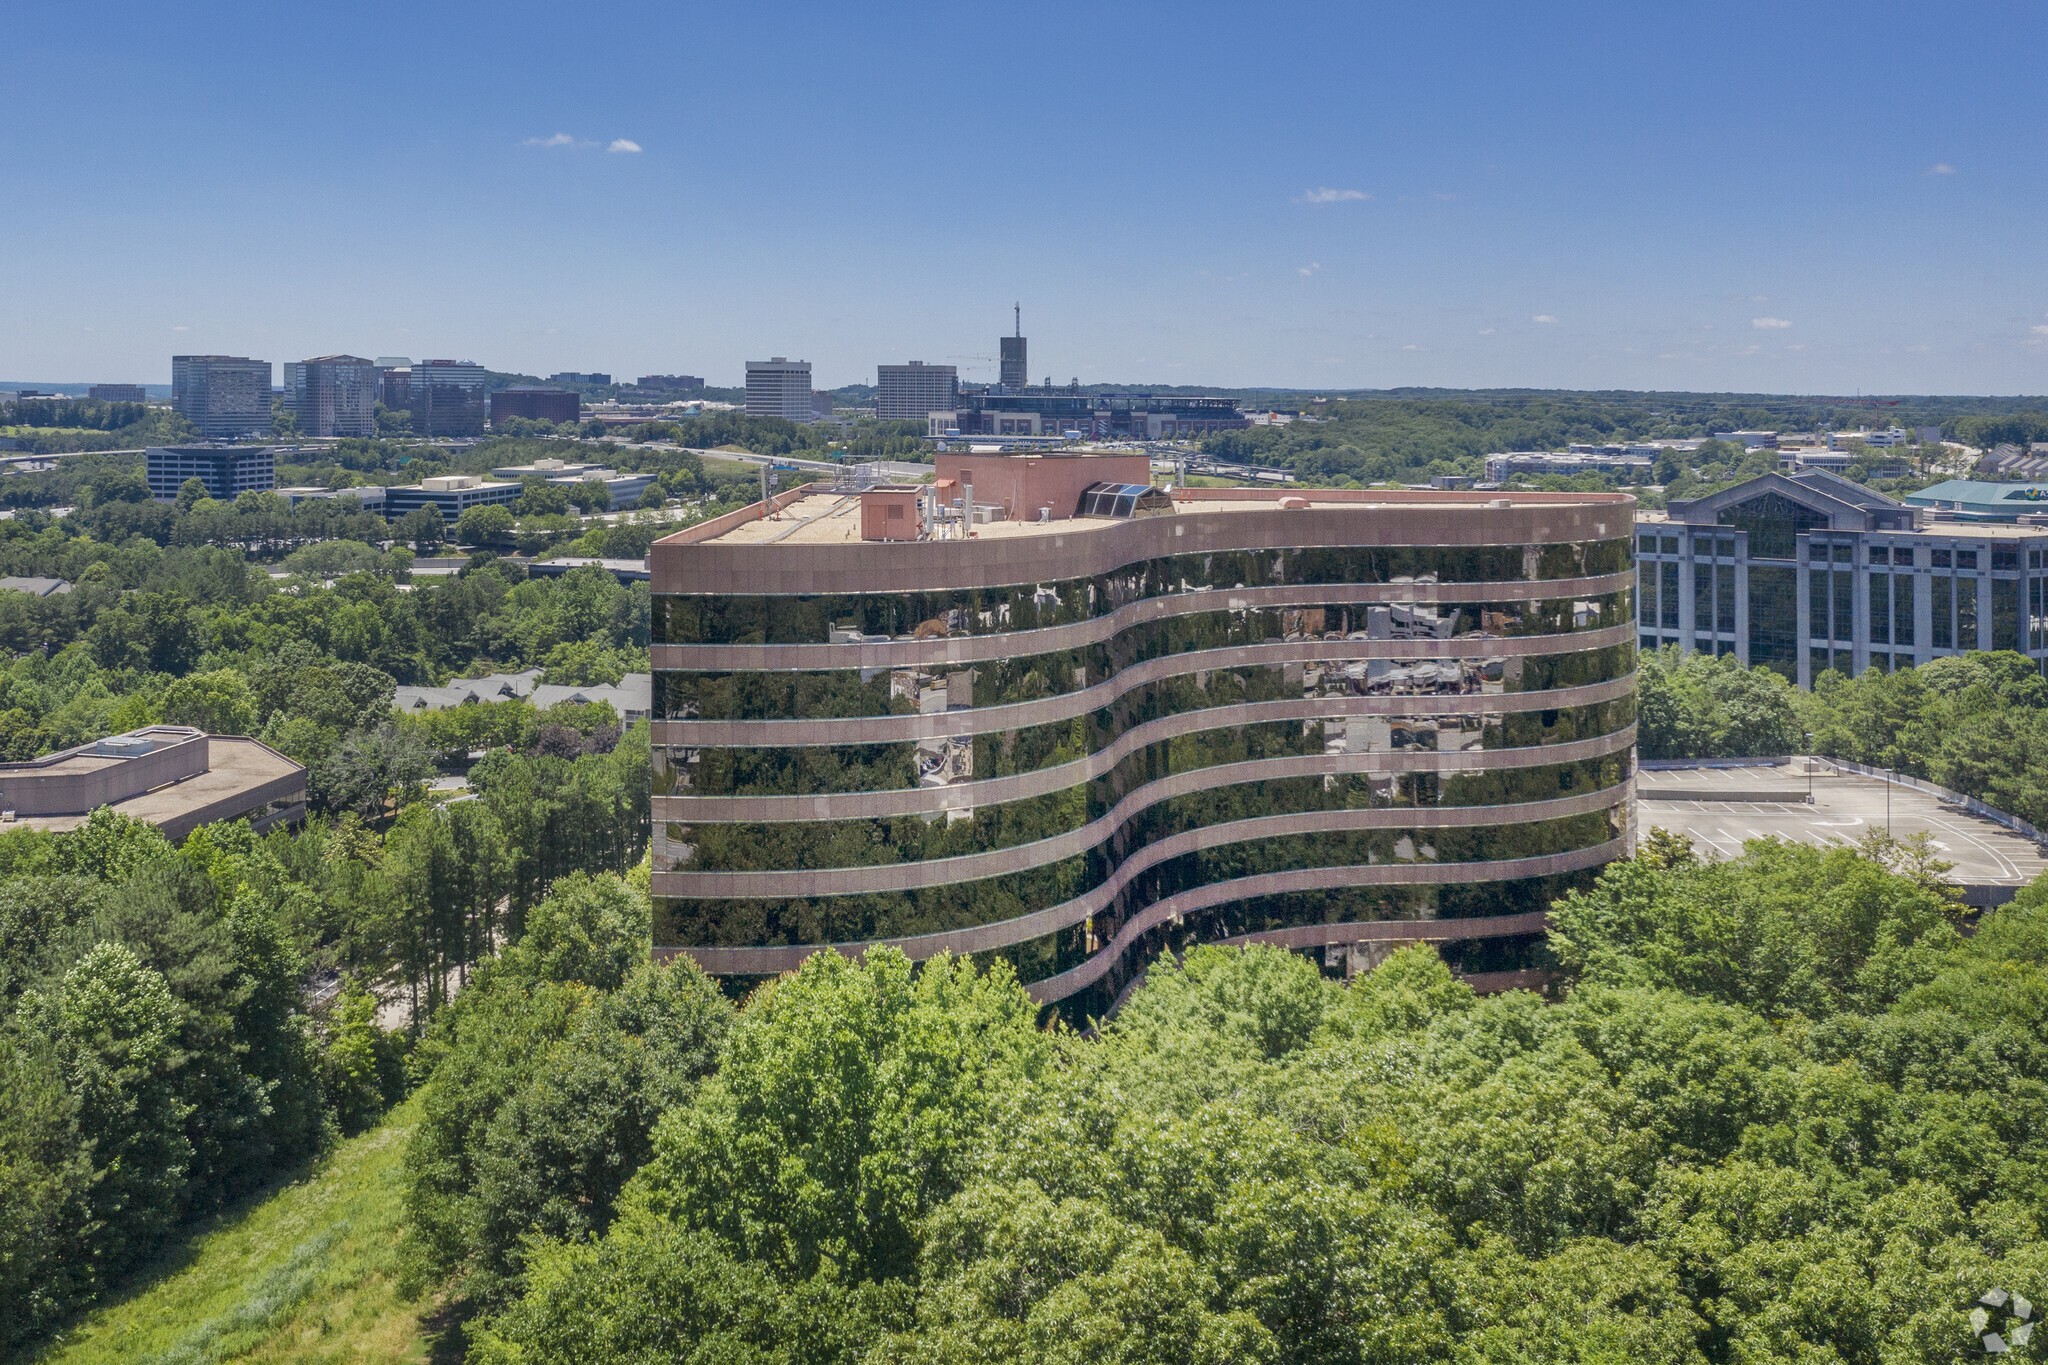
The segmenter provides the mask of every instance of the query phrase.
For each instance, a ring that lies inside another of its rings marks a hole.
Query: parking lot
[[[1735,857],[1747,838],[1774,837],[1823,846],[1853,844],[1874,828],[1902,839],[1923,832],[1930,836],[1941,857],[1955,865],[1951,877],[1969,891],[1972,903],[1995,904],[2048,868],[2048,856],[2032,839],[1914,788],[1814,764],[1810,778],[1803,759],[1776,765],[1642,770],[1638,776],[1636,816],[1638,836],[1657,826],[1687,836],[1703,857]],[[1810,782],[1813,804],[1805,804]]]

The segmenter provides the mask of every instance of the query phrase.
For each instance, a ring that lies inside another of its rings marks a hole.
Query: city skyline
[[[560,12],[533,7],[371,8],[351,16],[213,8],[204,22],[166,27],[138,5],[22,8],[0,64],[23,115],[0,131],[0,165],[27,212],[0,226],[0,259],[17,263],[0,309],[0,373],[26,380],[166,382],[172,352],[300,358],[334,353],[472,356],[502,371],[690,372],[734,388],[749,355],[810,358],[821,387],[873,381],[875,364],[918,357],[984,383],[1021,298],[1034,380],[1342,389],[1411,386],[1992,394],[2048,391],[2048,270],[2030,248],[2044,205],[2041,123],[2027,58],[2048,30],[2039,6],[1996,3],[1938,12],[1885,4],[1841,15],[1747,5],[1683,14],[1587,3],[1539,13],[1498,5],[1425,13],[1289,5],[1261,11],[1256,32],[1222,6],[1041,11],[1029,26],[990,12],[618,8],[564,39]],[[991,183],[973,168],[997,154],[1006,173]]]

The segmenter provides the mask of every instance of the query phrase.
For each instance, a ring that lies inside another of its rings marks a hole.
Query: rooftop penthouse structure
[[[944,951],[1010,960],[1038,1000],[1099,1014],[1152,955],[1199,941],[1259,939],[1319,953],[1334,970],[1367,965],[1398,942],[1433,941],[1471,975],[1523,967],[1549,899],[1627,849],[1634,741],[1633,500],[1620,494],[1154,488],[1141,453],[941,456],[934,484],[798,488],[668,537],[652,547],[656,945],[746,979],[788,971],[816,950],[891,942],[918,959]]]

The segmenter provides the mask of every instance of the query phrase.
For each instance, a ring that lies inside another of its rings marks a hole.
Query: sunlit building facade
[[[1013,456],[1009,471],[941,455],[936,485],[829,494],[795,491],[667,538],[653,547],[656,945],[742,980],[787,971],[820,947],[892,942],[919,959],[942,951],[1009,960],[1039,1000],[1098,1013],[1153,954],[1197,941],[1262,939],[1320,953],[1331,967],[1365,966],[1400,941],[1437,941],[1460,968],[1477,973],[1522,967],[1549,899],[1626,849],[1634,745],[1634,618],[1629,499],[1623,495],[1215,490],[1165,492],[1130,481],[1126,458]]]
[[[1974,650],[2018,650],[2048,668],[2048,526],[1939,519],[1939,511],[1914,508],[1827,471],[1807,470],[1792,474],[1769,474],[1637,518],[1641,648],[1675,645],[1697,652],[1732,655],[1746,665],[1769,667],[1804,688],[1830,669],[1853,676],[1872,668],[1888,671]]]

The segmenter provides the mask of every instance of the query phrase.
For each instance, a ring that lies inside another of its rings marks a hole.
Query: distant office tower
[[[148,448],[145,453],[146,481],[153,497],[162,500],[174,500],[187,479],[198,478],[205,485],[209,496],[226,502],[247,491],[271,492],[276,487],[274,447],[260,446],[197,445],[191,446]]]
[[[958,399],[957,367],[949,365],[928,365],[920,360],[900,365],[878,365],[877,372],[876,415],[880,419],[901,420],[922,420],[932,411],[950,410],[956,407]]]
[[[1015,335],[1000,338],[1000,383],[1005,389],[1020,390],[1028,385],[1028,370],[1026,340],[1021,333],[1021,306],[1016,309]]]
[[[239,357],[207,355],[172,357],[173,405],[207,440],[234,439],[270,433],[272,426],[271,397],[271,366],[268,361]]]
[[[383,356],[374,361],[380,377],[380,402],[391,411],[411,411],[410,381],[412,361],[407,357]]]
[[[767,361],[746,361],[746,388],[745,411],[748,416],[778,417],[797,422],[811,421],[814,415],[811,380],[811,364],[807,361],[790,361],[783,357],[775,357]]]
[[[296,412],[300,434],[327,437],[370,437],[375,435],[375,408],[379,398],[382,375],[372,360],[351,355],[331,355],[287,365],[287,395]]]
[[[88,392],[88,399],[97,401],[142,403],[148,401],[144,385],[112,383],[90,385]]]
[[[613,383],[611,374],[600,372],[560,372],[549,376],[549,382],[555,384],[607,386]]]
[[[517,418],[572,425],[580,420],[581,399],[579,394],[571,390],[519,386],[495,391],[489,396],[490,422],[493,429],[502,429],[507,421]]]
[[[695,392],[704,388],[705,382],[701,376],[677,374],[653,374],[638,377],[635,383],[638,388],[679,392]]]
[[[421,360],[411,366],[409,378],[409,404],[416,430],[431,436],[481,436],[486,420],[486,370],[474,361]]]

